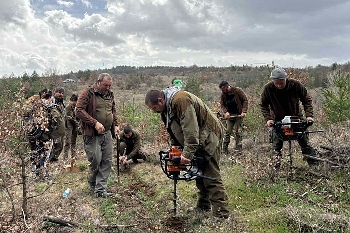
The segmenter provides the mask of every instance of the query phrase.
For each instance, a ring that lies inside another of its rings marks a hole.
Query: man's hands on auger
[[[187,165],[191,163],[191,160],[181,155],[180,160],[180,164],[182,164]]]

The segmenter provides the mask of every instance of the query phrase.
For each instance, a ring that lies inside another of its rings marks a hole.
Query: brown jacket
[[[237,105],[238,113],[239,114],[243,113],[247,113],[248,107],[248,100],[246,95],[242,89],[238,87],[231,87],[231,89],[229,93],[228,92],[228,96],[232,96],[233,94],[233,97]],[[232,113],[228,108],[227,103],[228,98],[226,94],[222,93],[220,99],[221,109],[222,107],[223,112],[227,112]]]
[[[299,102],[301,102],[304,108],[306,118],[307,117],[313,117],[313,113],[312,100],[308,93],[306,88],[298,81],[293,79],[286,79],[286,86],[284,89],[280,90],[276,88],[272,81],[266,84],[261,95],[261,100],[260,105],[262,113],[266,121],[271,120],[277,121],[281,121],[285,116],[297,116],[302,117],[302,111],[300,107]]]
[[[97,121],[95,118],[96,116],[96,95],[99,93],[95,85],[91,87],[87,88],[82,91],[78,98],[76,106],[76,115],[80,120],[82,124],[83,136],[92,136],[97,132],[95,129],[95,125]],[[116,109],[113,92],[110,91],[107,95],[110,100],[111,98],[112,104],[112,109],[111,109],[113,116],[113,123],[111,129],[110,129],[114,138],[115,136],[114,126],[118,126],[117,118]]]

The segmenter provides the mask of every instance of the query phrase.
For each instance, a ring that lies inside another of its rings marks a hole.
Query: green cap
[[[183,85],[181,80],[177,79],[176,78],[173,82],[173,86],[174,85],[178,87],[182,88]]]

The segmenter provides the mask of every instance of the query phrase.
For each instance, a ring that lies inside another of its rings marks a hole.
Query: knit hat
[[[287,74],[283,68],[275,68],[271,73],[270,78],[273,79],[282,80],[287,78]]]

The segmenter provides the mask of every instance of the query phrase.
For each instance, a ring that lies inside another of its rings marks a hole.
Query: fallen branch
[[[321,145],[320,148],[330,151],[333,151],[333,148],[327,146]]]
[[[74,227],[78,227],[82,225],[82,224],[70,221],[63,219],[57,218],[50,216],[44,216],[43,219],[45,221],[61,225],[62,226]],[[118,231],[120,228],[124,228],[133,227],[137,226],[138,224],[121,225],[117,224],[113,224],[111,225],[97,225],[97,227],[102,228],[106,230],[116,229],[117,227]]]
[[[304,155],[305,158],[309,158],[311,159],[320,161],[329,163],[333,165],[342,166],[339,164],[334,162],[327,159],[317,157],[309,155]]]
[[[62,219],[52,217],[48,216],[44,216],[43,220],[49,222],[57,224],[64,226],[73,227],[78,227],[80,224],[73,222]]]
[[[121,225],[118,224],[115,224],[111,225],[99,225],[99,227],[105,229],[105,230],[109,230],[117,228],[118,229],[123,228],[134,227],[138,225],[138,224]]]

